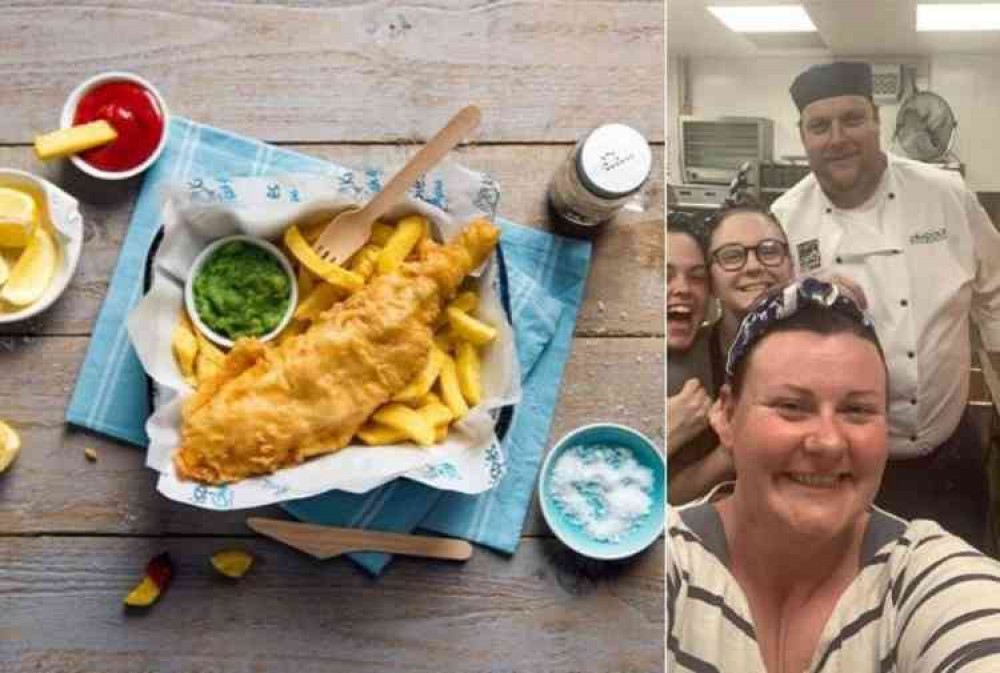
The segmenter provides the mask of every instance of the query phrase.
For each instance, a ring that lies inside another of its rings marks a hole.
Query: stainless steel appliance
[[[725,117],[711,118],[682,116],[680,120],[680,138],[682,182],[687,186],[699,184],[727,185],[732,181],[743,164],[749,162],[755,165],[771,161],[773,156],[773,121],[762,117]]]

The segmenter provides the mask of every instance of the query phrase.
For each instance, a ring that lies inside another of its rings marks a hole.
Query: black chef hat
[[[869,63],[840,61],[812,66],[797,76],[790,88],[791,95],[800,113],[807,105],[818,100],[847,95],[857,95],[872,99],[872,70]]]

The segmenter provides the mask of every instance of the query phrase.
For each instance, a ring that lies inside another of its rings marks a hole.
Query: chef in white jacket
[[[880,149],[879,112],[872,100],[871,68],[867,63],[837,62],[810,67],[798,76],[789,90],[800,114],[799,129],[812,172],[773,204],[773,210],[786,231],[793,259],[799,274],[842,276],[860,285],[886,353],[890,376],[890,459],[876,503],[907,519],[931,518],[978,547],[984,547],[989,498],[984,447],[966,414],[970,375],[970,317],[990,350],[1000,350],[1000,233],[959,175],[937,167],[889,155]]]

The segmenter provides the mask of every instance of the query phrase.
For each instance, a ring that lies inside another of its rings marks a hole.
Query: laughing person
[[[834,286],[810,277],[769,294],[742,323],[728,357],[720,410],[711,419],[725,450],[732,453],[737,481],[719,486],[702,502],[669,512],[667,668],[671,671],[731,673],[934,673],[938,672],[995,673],[1000,666],[1000,565],[929,520],[906,522],[872,506],[889,453],[888,378],[885,357],[870,319]]]
[[[708,415],[721,379],[714,379],[708,344],[709,328],[703,324],[709,298],[709,273],[701,243],[691,221],[683,214],[672,212],[668,218],[667,262],[667,335],[668,363],[667,436],[670,481],[668,493],[671,504],[683,503],[704,494],[709,488],[723,479],[730,469],[728,459],[717,447],[717,438],[708,425]]]
[[[889,400],[889,460],[878,504],[906,518],[931,518],[976,546],[984,544],[989,499],[983,446],[966,410],[970,378],[970,317],[977,325],[987,348],[1000,350],[1000,234],[961,177],[936,167],[886,154],[880,149],[879,112],[873,103],[871,67],[865,63],[839,62],[815,66],[798,75],[790,90],[800,114],[799,133],[813,172],[774,203],[773,210],[785,228],[799,274],[838,274],[860,285],[884,345],[891,381]]]

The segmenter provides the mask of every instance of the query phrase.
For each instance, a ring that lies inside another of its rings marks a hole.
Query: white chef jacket
[[[950,437],[964,412],[968,395],[971,353],[969,317],[977,324],[987,349],[1000,351],[1000,233],[959,175],[942,169],[888,154],[888,164],[876,192],[862,206],[847,210],[837,208],[827,197],[812,173],[772,204],[772,210],[785,228],[797,272],[825,277],[840,274],[857,282],[864,290],[890,372],[890,457],[903,458],[928,454]]]

